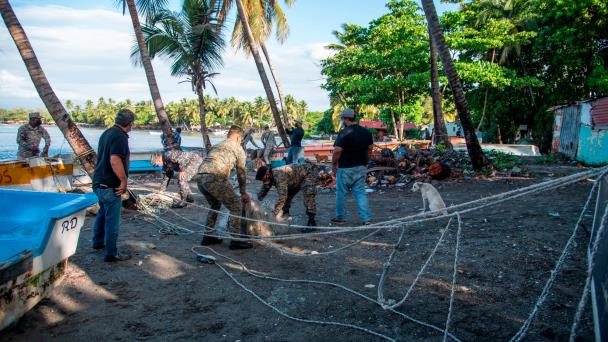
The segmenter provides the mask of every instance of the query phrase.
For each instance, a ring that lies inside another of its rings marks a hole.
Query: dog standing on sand
[[[421,193],[423,202],[423,210],[426,211],[427,201],[428,203],[430,211],[440,211],[440,209],[443,214],[447,214],[446,206],[439,193],[437,189],[432,185],[428,183],[415,182],[412,188],[412,191],[415,192],[419,191]]]

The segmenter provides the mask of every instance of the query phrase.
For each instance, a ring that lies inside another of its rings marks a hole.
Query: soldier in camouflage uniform
[[[232,215],[230,219],[230,231],[237,234],[241,233],[240,228],[240,220],[238,216],[242,216],[242,206],[241,202],[246,203],[250,200],[246,190],[246,155],[240,144],[243,136],[242,128],[233,125],[229,130],[227,139],[211,148],[198,170],[197,186],[206,199],[213,210],[219,211],[222,204],[227,207]],[[201,242],[202,246],[221,243],[222,239],[212,236],[216,234],[215,225],[218,213],[209,210],[206,223],[207,231]],[[240,200],[236,195],[229,180],[232,168],[236,168],[237,177],[241,196]],[[231,239],[229,249],[244,249],[253,247],[250,242]]]
[[[29,113],[29,123],[19,127],[16,141],[18,145],[18,159],[24,159],[38,156],[47,157],[51,141],[50,137],[45,128],[41,126],[42,123],[40,113],[36,112]],[[45,145],[41,155],[40,154],[39,144],[41,139],[44,139]]]
[[[274,132],[271,131],[268,125],[266,125],[265,130],[261,136],[261,140],[264,146],[262,157],[263,160],[267,166],[271,166],[270,156],[272,152],[272,151],[276,145],[276,141]]]
[[[189,181],[198,173],[198,170],[203,160],[202,156],[200,154],[193,152],[188,152],[175,149],[156,154],[152,158],[152,164],[156,166],[162,166],[164,161],[171,168],[179,170],[178,175],[178,184],[180,188],[180,196],[182,200],[191,203],[193,202],[192,192],[189,185]]]
[[[259,147],[254,140],[253,135],[254,131],[253,128],[250,128],[245,135],[241,143],[241,145],[246,152],[247,150],[247,144],[250,142],[254,145],[256,149],[259,149]]]
[[[323,167],[318,165],[307,162],[303,164],[291,164],[271,169],[263,166],[258,169],[256,176],[256,180],[262,180],[263,184],[258,195],[258,199],[261,200],[266,196],[272,186],[276,186],[278,193],[278,198],[275,205],[274,212],[275,218],[280,221],[286,218],[289,214],[292,199],[299,191],[303,189],[304,203],[308,217],[308,226],[316,226],[315,216],[316,214],[316,203],[315,199],[316,193],[316,187],[319,182],[319,175],[324,171]]]

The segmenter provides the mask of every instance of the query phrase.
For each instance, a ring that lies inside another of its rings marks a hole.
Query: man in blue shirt
[[[365,184],[367,173],[367,166],[371,152],[373,143],[373,139],[371,134],[367,129],[356,124],[355,119],[355,112],[351,109],[346,109],[339,115],[345,127],[339,133],[334,145],[334,149],[332,159],[333,172],[336,176],[336,217],[330,221],[335,224],[344,224],[346,216],[346,193],[351,190],[354,196],[362,223],[366,225],[371,223],[371,214],[365,188]]]
[[[287,158],[287,164],[298,164],[304,162],[304,149],[301,143],[304,136],[304,131],[302,127],[302,119],[295,119],[295,125],[296,127],[292,129],[290,126],[287,127],[286,132],[291,135],[290,138],[291,143]]]
[[[127,185],[130,153],[127,133],[131,130],[136,115],[128,109],[121,109],[116,116],[114,126],[106,130],[101,136],[99,141],[96,167],[93,176],[93,189],[99,200],[99,208],[93,230],[93,248],[97,250],[104,249],[104,261],[109,262],[123,261],[132,258],[128,255],[119,255],[117,249],[117,241],[120,228],[120,219],[122,203],[121,196],[127,192]]]

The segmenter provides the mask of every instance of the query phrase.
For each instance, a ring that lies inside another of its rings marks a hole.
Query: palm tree
[[[237,24],[241,25],[245,40],[247,40],[248,48],[253,57],[265,91],[277,129],[285,147],[289,147],[289,141],[277,105],[274,94],[267,75],[264,66],[259,50],[259,43],[254,34],[250,22],[250,18],[255,19],[251,24],[258,25],[267,25],[261,24],[262,20],[257,18],[267,12],[260,11],[264,6],[254,6],[254,0],[247,0],[250,9],[255,9],[256,13],[248,13],[247,8],[244,4],[243,0],[225,0],[220,3],[220,8],[218,18],[219,23],[223,23],[232,4],[235,1],[237,6]]]
[[[125,7],[127,7],[132,21],[141,59],[141,63],[144,68],[152,99],[157,116],[162,130],[167,141],[170,146],[177,147],[173,135],[172,128],[169,121],[168,115],[165,109],[156,80],[153,68],[146,47],[138,14],[137,8],[135,4],[135,0],[118,0],[118,4],[122,4],[124,15],[125,11]],[[138,4],[144,14],[148,17],[152,16],[166,5],[167,0],[138,0]]]
[[[0,13],[15,44],[21,56],[36,89],[51,116],[81,162],[88,175],[92,177],[95,168],[96,158],[96,154],[69,115],[54,92],[49,82],[44,73],[26,34],[16,16],[8,0],[0,0]]]
[[[210,79],[218,74],[209,71],[222,65],[222,59],[221,54],[223,50],[224,42],[220,32],[220,27],[211,17],[213,12],[208,0],[184,0],[180,14],[166,10],[162,10],[150,19],[148,24],[144,25],[142,29],[150,58],[162,56],[172,60],[171,75],[179,77],[186,77],[191,84],[193,90],[198,97],[200,112],[201,130],[205,146],[210,149],[211,145],[206,126],[206,115],[204,91],[208,82],[215,89]],[[139,46],[135,46],[131,56],[138,64],[141,60],[136,58],[141,55],[138,50]]]
[[[254,37],[261,48],[276,86],[279,97],[284,123],[289,126],[289,118],[286,98],[266,44],[273,27],[275,28],[277,42],[284,43],[289,34],[289,28],[286,17],[278,1],[259,0],[257,1],[246,1],[245,3],[249,16],[250,24]],[[244,34],[241,21],[237,19],[232,35],[232,44],[237,50],[240,49],[249,55],[249,44]],[[289,7],[292,6],[295,0],[285,0],[285,4]]]
[[[450,55],[450,52],[445,41],[437,15],[433,0],[421,0],[433,41],[437,47],[439,56],[443,65],[444,71],[448,79],[449,85],[453,93],[456,107],[463,130],[468,152],[474,169],[479,170],[488,164],[475,133],[475,129],[473,125],[462,85]]]
[[[452,150],[452,146],[449,140],[442,110],[442,101],[441,90],[439,84],[439,80],[437,62],[437,54],[436,47],[429,31],[430,61],[431,69],[430,74],[432,98],[434,137],[433,144],[437,144],[443,142],[448,149],[448,150]]]

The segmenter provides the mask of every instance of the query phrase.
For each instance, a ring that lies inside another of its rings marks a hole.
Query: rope
[[[468,209],[460,211],[460,214],[467,213],[510,200],[524,196],[530,193],[545,191],[573,183],[604,173],[608,167],[595,169],[541,183],[490,196],[446,208],[450,211],[482,202],[498,199],[495,201]],[[455,216],[455,212],[442,214],[443,210],[439,210],[412,215],[396,219],[380,222],[366,226],[356,226],[342,227],[338,228],[334,226],[319,226],[314,228],[321,230],[330,230],[336,232],[347,232],[357,230],[384,229],[391,229],[400,224],[411,225],[446,217],[451,217]],[[293,225],[262,220],[254,220],[237,215],[216,210],[194,203],[190,204],[209,212],[215,212],[219,214],[237,218],[247,221],[255,221],[260,223],[291,228],[305,229],[311,227],[300,225]],[[325,235],[318,231],[317,233],[310,233],[305,235]],[[257,237],[257,239],[263,240],[268,238]],[[138,182],[134,182],[144,186],[145,184]]]
[[[455,294],[456,281],[457,273],[458,260],[460,241],[462,226],[461,216],[457,214],[458,224],[458,228],[456,236],[456,241],[454,259],[453,271],[450,298],[449,308],[447,318],[446,320],[444,333],[443,342],[447,341],[449,327],[453,311],[453,307]]]
[[[434,247],[429,256],[416,276],[414,280],[406,292],[403,298],[398,302],[393,304],[389,304],[384,298],[383,291],[385,280],[386,275],[390,267],[393,257],[396,252],[399,245],[400,245],[403,234],[405,230],[403,229],[400,237],[392,252],[387,261],[384,265],[384,268],[379,280],[378,289],[378,302],[382,303],[381,306],[385,309],[394,309],[402,305],[406,301],[414,287],[430,262],[444,238],[446,234],[449,229],[452,219],[450,218],[438,240]]]
[[[228,256],[222,254],[207,246],[196,246],[191,248],[192,252],[198,255],[202,255],[195,251],[198,248],[204,248],[210,251],[216,255],[226,259],[240,266],[243,271],[254,277],[259,279],[276,281],[288,283],[301,283],[321,285],[336,287],[368,301],[372,303],[380,305],[380,303],[372,298],[352,289],[340,284],[331,282],[301,279],[286,279],[262,275],[256,273],[250,270],[241,262]],[[393,309],[387,309],[390,311],[414,323],[439,332],[444,333],[444,330],[436,326],[414,318],[408,315]],[[448,332],[448,336],[453,340],[457,342],[463,342],[452,334]],[[231,277],[234,281],[235,279]]]
[[[596,181],[589,193],[588,197],[576,223],[572,233],[565,246],[548,279],[545,284],[541,293],[533,307],[533,308],[528,317],[519,330],[510,340],[510,342],[521,341],[525,336],[531,324],[543,303],[546,299],[553,284],[564,263],[566,258],[569,254],[582,221],[591,201],[593,194],[599,183],[600,182]]]
[[[587,275],[584,288],[583,293],[579,302],[573,323],[571,327],[569,341],[574,342],[576,336],[576,332],[582,318],[582,314],[585,308],[587,300],[589,296],[590,287],[593,269],[595,265],[595,257],[598,250],[600,241],[604,232],[608,215],[608,205],[604,210],[595,238],[594,240],[592,235],[591,239],[593,242],[591,252],[588,257]],[[598,190],[597,203],[600,203],[600,192]]]

